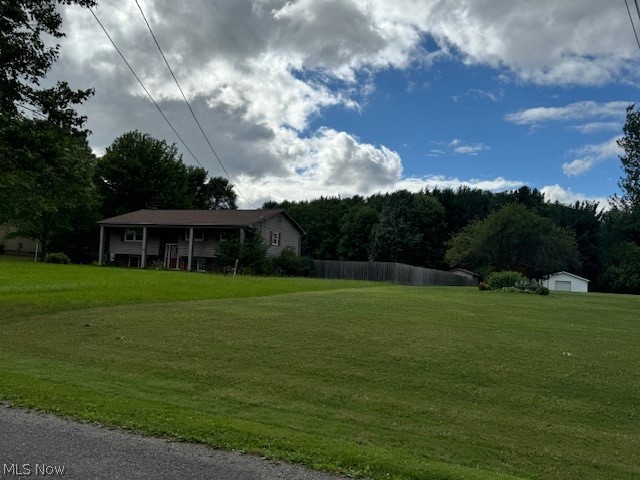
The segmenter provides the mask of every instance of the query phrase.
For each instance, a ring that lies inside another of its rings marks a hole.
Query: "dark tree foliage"
[[[220,243],[216,251],[215,262],[219,267],[234,267],[237,259],[239,273],[254,274],[263,274],[268,273],[270,265],[267,258],[267,247],[261,234],[255,230],[248,229],[243,242],[239,238],[226,240]]]
[[[365,261],[369,259],[369,250],[371,233],[374,226],[378,221],[379,217],[377,212],[371,207],[367,205],[354,205],[348,212],[344,214],[340,220],[338,252],[340,260]]]
[[[456,191],[449,189],[440,190],[435,188],[431,193],[441,204],[445,210],[447,228],[450,234],[459,232],[472,221],[484,218],[489,214],[493,198],[493,194],[487,191],[465,187],[461,187]]]
[[[635,109],[635,105],[631,105],[627,108],[626,115],[626,120],[623,130],[624,136],[618,140],[618,146],[624,150],[624,155],[620,155],[624,176],[619,180],[619,185],[622,191],[622,196],[614,195],[612,199],[615,206],[625,211],[632,211],[637,209],[640,205],[640,112]]]
[[[138,131],[132,131],[124,134],[115,140],[111,146],[107,147],[105,155],[98,161],[96,183],[103,200],[103,216],[109,217],[141,209],[155,208],[164,209],[191,209],[191,201],[188,182],[187,169],[175,145],[169,145],[163,140],[159,140]]]
[[[386,205],[380,214],[379,221],[372,229],[369,252],[370,259],[378,261],[391,261],[435,268],[442,266],[444,250],[443,246],[446,235],[444,216],[444,209],[437,199],[421,193],[413,194],[407,191],[399,191],[390,195]]]
[[[581,268],[577,269],[574,273],[589,279],[596,281],[601,273],[600,244],[601,215],[597,202],[577,202],[571,206],[564,205],[557,202],[549,203],[542,207],[540,213],[554,221],[558,225],[574,232],[578,246],[581,263]]]
[[[574,233],[567,229],[560,228],[552,220],[543,217],[523,205],[514,203],[506,206],[491,214],[485,219],[474,222],[452,238],[450,247],[446,254],[447,262],[452,266],[462,266],[485,274],[494,271],[519,270],[525,267],[538,277],[552,272],[579,267],[580,261]]]
[[[59,55],[59,45],[47,46],[45,41],[46,37],[60,38],[65,35],[61,30],[62,18],[57,9],[57,5],[78,5],[89,8],[97,3],[93,0],[0,0],[0,115],[11,118],[19,116],[20,112],[33,110],[44,116],[49,122],[68,130],[79,131],[86,119],[78,116],[71,106],[81,103],[93,93],[91,89],[74,91],[64,82],[59,82],[55,87],[45,88],[40,86],[40,81],[44,78]]]
[[[0,158],[10,151],[12,162],[3,165],[0,175],[0,223],[6,223],[15,229],[15,235],[41,241],[43,257],[47,252],[54,238],[72,231],[88,231],[97,219],[98,200],[92,179],[95,167],[95,159],[84,137],[73,135],[63,128],[46,121],[15,118],[6,128],[0,128]]]
[[[188,193],[191,199],[191,208],[196,209],[212,210],[225,209],[237,209],[237,195],[234,190],[232,185],[225,177],[218,177],[208,178],[208,173],[202,166],[188,166],[187,171]]]

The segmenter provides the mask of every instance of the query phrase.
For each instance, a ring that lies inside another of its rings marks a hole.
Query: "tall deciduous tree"
[[[442,262],[443,250],[443,244],[445,237],[444,209],[436,198],[423,194],[413,194],[404,190],[393,193],[389,197],[388,202],[381,212],[379,223],[374,226],[371,236],[370,251],[370,259],[378,261],[391,261],[429,267],[439,267]]]
[[[0,114],[5,117],[15,117],[25,110],[34,110],[51,122],[66,129],[73,130],[80,130],[85,120],[78,116],[71,106],[82,102],[92,94],[92,89],[73,91],[66,82],[59,82],[55,87],[45,88],[40,86],[40,81],[44,78],[59,55],[59,45],[48,46],[45,37],[61,38],[65,34],[61,31],[62,17],[57,9],[58,5],[79,5],[85,7],[90,7],[96,4],[95,0],[0,0]]]
[[[169,145],[163,140],[159,140],[138,131],[133,131],[124,134],[118,138],[107,148],[104,156],[98,161],[96,183],[103,200],[103,214],[108,217],[146,208],[185,209],[191,208],[187,170],[175,145]]]
[[[237,209],[237,195],[234,190],[233,186],[225,177],[214,177],[208,178],[208,173],[202,166],[187,166],[187,173],[189,194],[191,198],[191,208],[196,209],[214,210],[225,209]]]
[[[15,235],[41,241],[43,256],[55,236],[69,231],[87,228],[97,220],[97,197],[93,181],[95,159],[84,137],[71,134],[68,130],[46,121],[17,118],[5,128],[0,130],[0,158],[9,150],[14,162],[2,170],[0,182],[0,223],[7,223],[15,229]]]
[[[580,263],[577,245],[573,232],[559,227],[551,220],[543,217],[519,204],[509,204],[488,216],[483,220],[474,222],[453,237],[445,258],[451,266],[462,266],[486,273],[492,271],[514,270],[526,264],[537,275],[547,274],[556,271],[578,267]]]
[[[628,211],[634,210],[640,207],[640,111],[636,110],[635,105],[631,105],[627,108],[626,115],[626,120],[623,130],[624,136],[618,140],[618,146],[624,150],[624,155],[620,155],[624,176],[619,180],[619,185],[622,190],[622,196],[615,195],[612,199],[615,206],[623,210]]]

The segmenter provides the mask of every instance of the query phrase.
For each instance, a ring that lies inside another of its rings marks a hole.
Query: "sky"
[[[88,117],[89,142],[98,156],[125,131],[138,130],[177,145],[186,164],[202,164],[212,176],[229,176],[239,192],[240,208],[259,208],[266,200],[303,200],[327,196],[347,197],[385,192],[467,186],[495,191],[516,189],[523,185],[541,190],[549,201],[598,200],[604,208],[608,197],[619,191],[617,183],[622,173],[616,140],[622,133],[627,105],[637,102],[640,85],[640,52],[624,1],[582,0],[195,0],[137,0],[218,158],[214,155],[188,109],[149,32],[135,0],[101,0],[94,12],[189,149],[176,137],[88,10],[65,6],[61,54],[47,80],[66,80],[75,88],[95,87],[96,95],[78,109]],[[640,19],[636,10],[630,10],[640,32]]]

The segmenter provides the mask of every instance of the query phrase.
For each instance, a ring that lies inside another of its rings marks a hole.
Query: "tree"
[[[187,166],[187,171],[189,195],[191,199],[191,208],[196,209],[214,210],[225,209],[237,209],[237,195],[234,190],[232,185],[225,177],[216,177],[208,178],[208,172],[202,167]]]
[[[97,219],[97,197],[93,181],[95,159],[84,137],[75,135],[63,128],[47,121],[15,118],[6,128],[0,130],[0,153],[11,152],[13,164],[2,170],[0,181],[0,223],[7,223],[15,229],[14,235],[41,241],[43,257],[48,250],[53,238],[66,232],[90,227]]]
[[[441,265],[443,254],[443,244],[445,236],[444,209],[436,198],[423,194],[412,194],[404,189],[393,193],[389,196],[387,205],[382,209],[379,222],[372,230],[369,254],[372,260],[398,262],[435,268]]]
[[[624,154],[619,157],[623,167],[624,175],[619,181],[619,185],[623,193],[622,196],[615,195],[611,198],[614,206],[625,211],[631,211],[637,209],[640,205],[640,112],[635,109],[635,104],[627,106],[626,115],[626,120],[623,130],[624,136],[617,141],[619,147],[624,150]]]
[[[543,217],[520,204],[508,204],[484,219],[474,222],[453,237],[445,257],[450,266],[461,266],[482,272],[513,270],[527,266],[537,275],[547,274],[553,271],[575,268],[580,265],[575,235],[568,230],[558,227],[552,220]]]
[[[79,131],[86,119],[78,116],[71,106],[82,102],[92,94],[93,89],[72,91],[66,82],[59,82],[55,87],[43,88],[39,86],[40,80],[45,78],[53,63],[59,56],[59,43],[49,47],[45,37],[60,38],[65,35],[61,30],[62,18],[56,7],[63,4],[90,7],[96,4],[95,0],[0,0],[0,115],[6,119],[20,116],[20,112],[33,110],[54,124],[68,130]]]
[[[108,147],[104,156],[98,161],[96,183],[103,200],[103,214],[108,217],[136,210],[150,208],[173,209],[190,209],[192,204],[189,190],[187,168],[184,164],[175,144],[169,145],[163,140],[159,140],[138,131],[124,133]]]
[[[262,274],[267,273],[269,265],[267,258],[267,247],[262,236],[259,232],[252,229],[247,229],[245,238],[242,242],[239,238],[222,241],[217,248],[215,256],[215,262],[221,267],[235,266],[236,259],[238,261],[238,268],[241,272],[251,274]]]
[[[640,246],[632,242],[620,242],[613,246],[607,253],[604,271],[600,282],[605,286],[607,290],[622,293],[632,293],[636,294],[640,293]]]
[[[338,248],[338,252],[340,260],[365,261],[369,259],[369,243],[372,229],[378,221],[378,213],[372,208],[366,205],[357,205],[344,214],[340,221],[340,234]]]

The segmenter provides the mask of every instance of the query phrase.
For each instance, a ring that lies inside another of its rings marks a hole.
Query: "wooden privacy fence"
[[[390,282],[397,284],[404,285],[457,286],[476,286],[478,282],[448,272],[392,262],[371,262],[314,260],[315,271],[317,278],[344,279]]]

